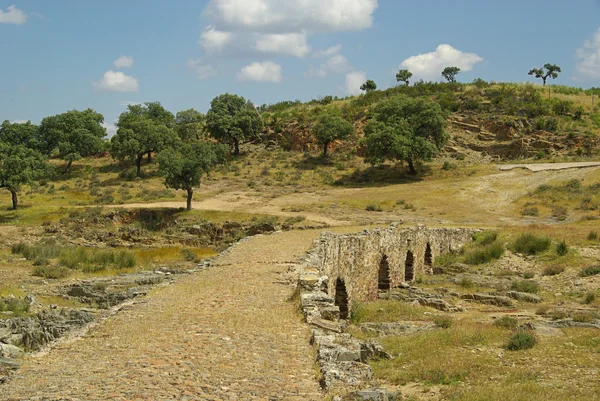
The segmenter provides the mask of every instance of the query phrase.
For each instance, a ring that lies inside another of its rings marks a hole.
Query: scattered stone
[[[0,357],[15,359],[18,359],[23,357],[24,355],[24,351],[18,347],[11,344],[8,344],[0,343]]]
[[[519,301],[531,303],[539,303],[543,300],[537,295],[528,293],[512,291],[510,291],[506,293],[506,295],[511,298]]]
[[[513,301],[509,298],[505,296],[501,296],[481,293],[476,293],[474,294],[465,294],[461,296],[461,299],[497,306],[508,307],[513,307],[514,305]]]

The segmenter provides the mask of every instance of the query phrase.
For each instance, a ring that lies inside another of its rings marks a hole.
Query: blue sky
[[[400,65],[413,71],[417,79],[438,80],[444,65],[457,65],[463,69],[458,80],[467,82],[477,78],[500,81],[529,81],[528,70],[550,62],[560,65],[564,72],[553,83],[586,87],[600,86],[600,0],[534,2],[530,0],[483,1],[479,0],[434,1],[374,0],[214,0],[210,1],[108,0],[0,0],[0,120],[31,120],[37,123],[44,117],[72,109],[93,108],[105,115],[109,127],[130,102],[160,101],[173,112],[193,107],[205,113],[212,98],[224,92],[240,94],[259,104],[295,99],[306,100],[330,94],[341,96],[357,92],[364,78],[374,79],[380,88],[396,85],[394,76]]]

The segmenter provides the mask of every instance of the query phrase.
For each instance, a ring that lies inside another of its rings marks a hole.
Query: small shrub
[[[590,323],[596,320],[596,316],[594,313],[590,312],[579,312],[572,315],[572,319],[576,322],[585,323]]]
[[[365,210],[368,211],[382,212],[383,210],[381,206],[379,205],[374,204],[370,204],[368,205],[367,205]]]
[[[534,294],[539,292],[539,285],[537,282],[529,280],[519,280],[517,281],[513,281],[511,285],[512,289],[519,292],[534,293]]]
[[[499,235],[497,231],[485,231],[483,232],[474,234],[474,238],[475,242],[481,245],[488,245],[493,243],[498,239],[498,235]]]
[[[598,239],[598,233],[596,231],[592,231],[587,235],[587,239],[591,241],[594,241]]]
[[[562,320],[568,318],[568,314],[563,310],[553,310],[549,312],[548,315],[552,320]]]
[[[565,267],[560,265],[550,265],[552,266],[548,266],[544,269],[542,274],[545,276],[554,276],[564,272],[565,271]]]
[[[594,302],[596,299],[596,294],[592,292],[588,292],[590,293],[587,293],[584,299],[584,303],[586,304],[590,304]]]
[[[69,277],[70,271],[68,268],[60,266],[45,266],[36,266],[32,273],[35,276],[42,277],[50,279],[59,279]]]
[[[458,168],[457,167],[456,165],[447,161],[446,161],[443,163],[442,170],[448,171],[454,169]]]
[[[539,216],[539,209],[536,207],[525,207],[521,212],[522,215],[525,216]]]
[[[512,336],[507,344],[505,348],[510,351],[524,350],[533,348],[536,345],[537,341],[536,337],[531,333],[526,331],[519,331]]]
[[[534,272],[528,271],[523,274],[523,277],[526,279],[530,279],[534,278],[535,274]]]
[[[467,277],[462,277],[458,282],[457,284],[462,287],[464,288],[471,289],[475,287],[475,284],[472,279],[471,279]]]
[[[182,249],[181,252],[180,252],[184,260],[190,262],[196,262],[198,261],[198,257],[196,253],[189,249]]]
[[[513,330],[518,326],[518,319],[508,316],[502,316],[504,317],[495,320],[494,322],[494,326]]]
[[[552,217],[559,221],[563,221],[567,219],[568,215],[568,211],[567,207],[559,205],[557,205],[552,207]]]
[[[547,315],[550,308],[546,305],[539,306],[535,313],[536,315],[543,316]]]
[[[597,265],[593,266],[589,266],[585,268],[580,272],[580,276],[584,277],[588,277],[593,276],[600,274],[600,265]]]
[[[434,323],[437,327],[446,329],[451,327],[453,322],[452,323],[452,319],[448,317],[439,316],[434,318]]]
[[[556,251],[559,256],[563,256],[567,254],[569,249],[568,246],[564,240],[560,241],[562,242],[559,242],[556,248]]]
[[[512,243],[511,247],[515,252],[522,253],[528,255],[535,255],[542,252],[546,251],[550,248],[551,242],[549,238],[545,237],[539,237],[535,235],[528,233],[523,233]]]
[[[504,248],[501,243],[497,242],[485,246],[472,249],[466,251],[464,255],[464,259],[465,263],[472,265],[478,265],[488,263],[494,260],[501,258],[504,253]]]
[[[350,312],[350,322],[353,324],[358,324],[362,322],[364,318],[365,314],[365,310],[363,305],[362,304],[358,302],[354,302],[352,306],[352,308]]]

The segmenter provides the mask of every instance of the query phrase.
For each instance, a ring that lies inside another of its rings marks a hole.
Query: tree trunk
[[[147,153],[147,157],[148,163],[151,163],[152,159],[152,151],[150,151]]]
[[[69,160],[66,168],[65,173],[65,174],[69,174],[70,172],[71,167],[72,163],[71,159],[70,162]]]
[[[542,77],[543,82],[543,86],[545,86],[546,82],[546,77]]]
[[[414,163],[412,159],[408,159],[408,162],[410,174],[415,175],[417,174],[417,172],[414,166]]]
[[[326,142],[325,144],[324,142],[323,149],[323,158],[327,158],[327,154],[329,143],[330,142]]]
[[[194,189],[191,188],[187,189],[187,206],[186,210],[189,211],[193,210],[192,209],[192,204],[193,190]]]
[[[407,81],[409,80],[405,81],[405,85],[408,86],[409,86],[409,81]]]
[[[143,157],[143,155],[138,155],[136,162],[137,173],[137,177],[141,177],[141,164]]]
[[[236,138],[234,138],[234,154],[235,156],[239,155],[240,151],[239,146],[239,140]]]
[[[17,193],[15,190],[11,189],[10,190],[12,198],[12,209],[15,210],[18,208],[18,202]]]

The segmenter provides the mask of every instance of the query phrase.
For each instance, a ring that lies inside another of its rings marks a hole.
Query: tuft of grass
[[[533,293],[535,294],[539,292],[539,285],[537,282],[530,280],[520,280],[516,281],[512,281],[511,288],[516,291],[528,293]]]
[[[523,273],[523,277],[526,279],[531,279],[535,277],[535,273],[531,271],[530,271]]]
[[[562,241],[558,243],[556,247],[556,251],[559,256],[563,256],[567,254],[569,250],[568,246],[564,240],[562,240]]]
[[[592,266],[588,266],[581,270],[580,275],[582,277],[587,277],[594,276],[600,274],[600,265],[594,265]]]
[[[516,238],[512,243],[510,247],[512,251],[528,255],[535,255],[542,252],[546,251],[550,248],[551,240],[547,237],[542,237],[529,233],[523,233]]]
[[[472,279],[471,279],[467,277],[462,277],[458,282],[457,284],[462,287],[467,289],[471,289],[475,287],[475,284]]]
[[[594,241],[598,239],[598,233],[595,231],[590,231],[587,236],[587,239],[591,241]]]
[[[368,204],[365,209],[367,211],[369,211],[382,212],[383,210],[381,206],[376,204]]]
[[[523,331],[519,331],[512,336],[509,340],[505,347],[506,349],[510,351],[525,350],[533,348],[537,344],[537,340],[535,336],[531,332]]]
[[[584,303],[586,304],[590,304],[594,302],[595,302],[596,298],[596,294],[594,292],[590,292],[588,293],[587,293],[584,299]]]
[[[504,247],[500,242],[496,241],[489,244],[484,245],[474,248],[470,248],[466,250],[464,256],[463,256],[465,263],[472,265],[479,265],[491,262],[493,260],[500,259],[504,253]]]
[[[539,216],[539,211],[538,207],[525,207],[521,212],[522,215],[525,216]]]
[[[560,265],[550,265],[552,266],[548,266],[544,269],[542,274],[545,276],[554,276],[562,273],[565,271],[565,267]]]
[[[33,269],[32,275],[45,278],[52,279],[60,279],[68,277],[70,274],[71,270],[65,267],[59,266],[49,266],[37,266]]]
[[[489,231],[484,231],[473,235],[473,239],[477,244],[482,245],[489,245],[497,241],[498,239],[499,234],[497,231],[491,230],[487,230]]]
[[[519,322],[518,319],[508,316],[504,316],[494,321],[494,326],[513,330],[517,327]]]
[[[453,322],[451,318],[443,316],[436,316],[433,321],[434,323],[437,327],[447,329],[451,327]]]
[[[586,323],[590,323],[596,320],[597,319],[597,315],[595,313],[591,312],[576,312],[578,313],[574,313],[571,317],[575,322]]]
[[[427,320],[425,313],[432,310],[422,306],[414,306],[404,302],[400,302],[396,300],[377,300],[379,301],[368,302],[353,306],[354,319],[356,324],[368,322],[378,323],[405,320],[413,320],[422,321]]]
[[[16,298],[7,298],[5,299],[0,299],[0,312],[11,312],[17,316],[21,316],[25,314],[29,311],[30,305],[24,299]]]

